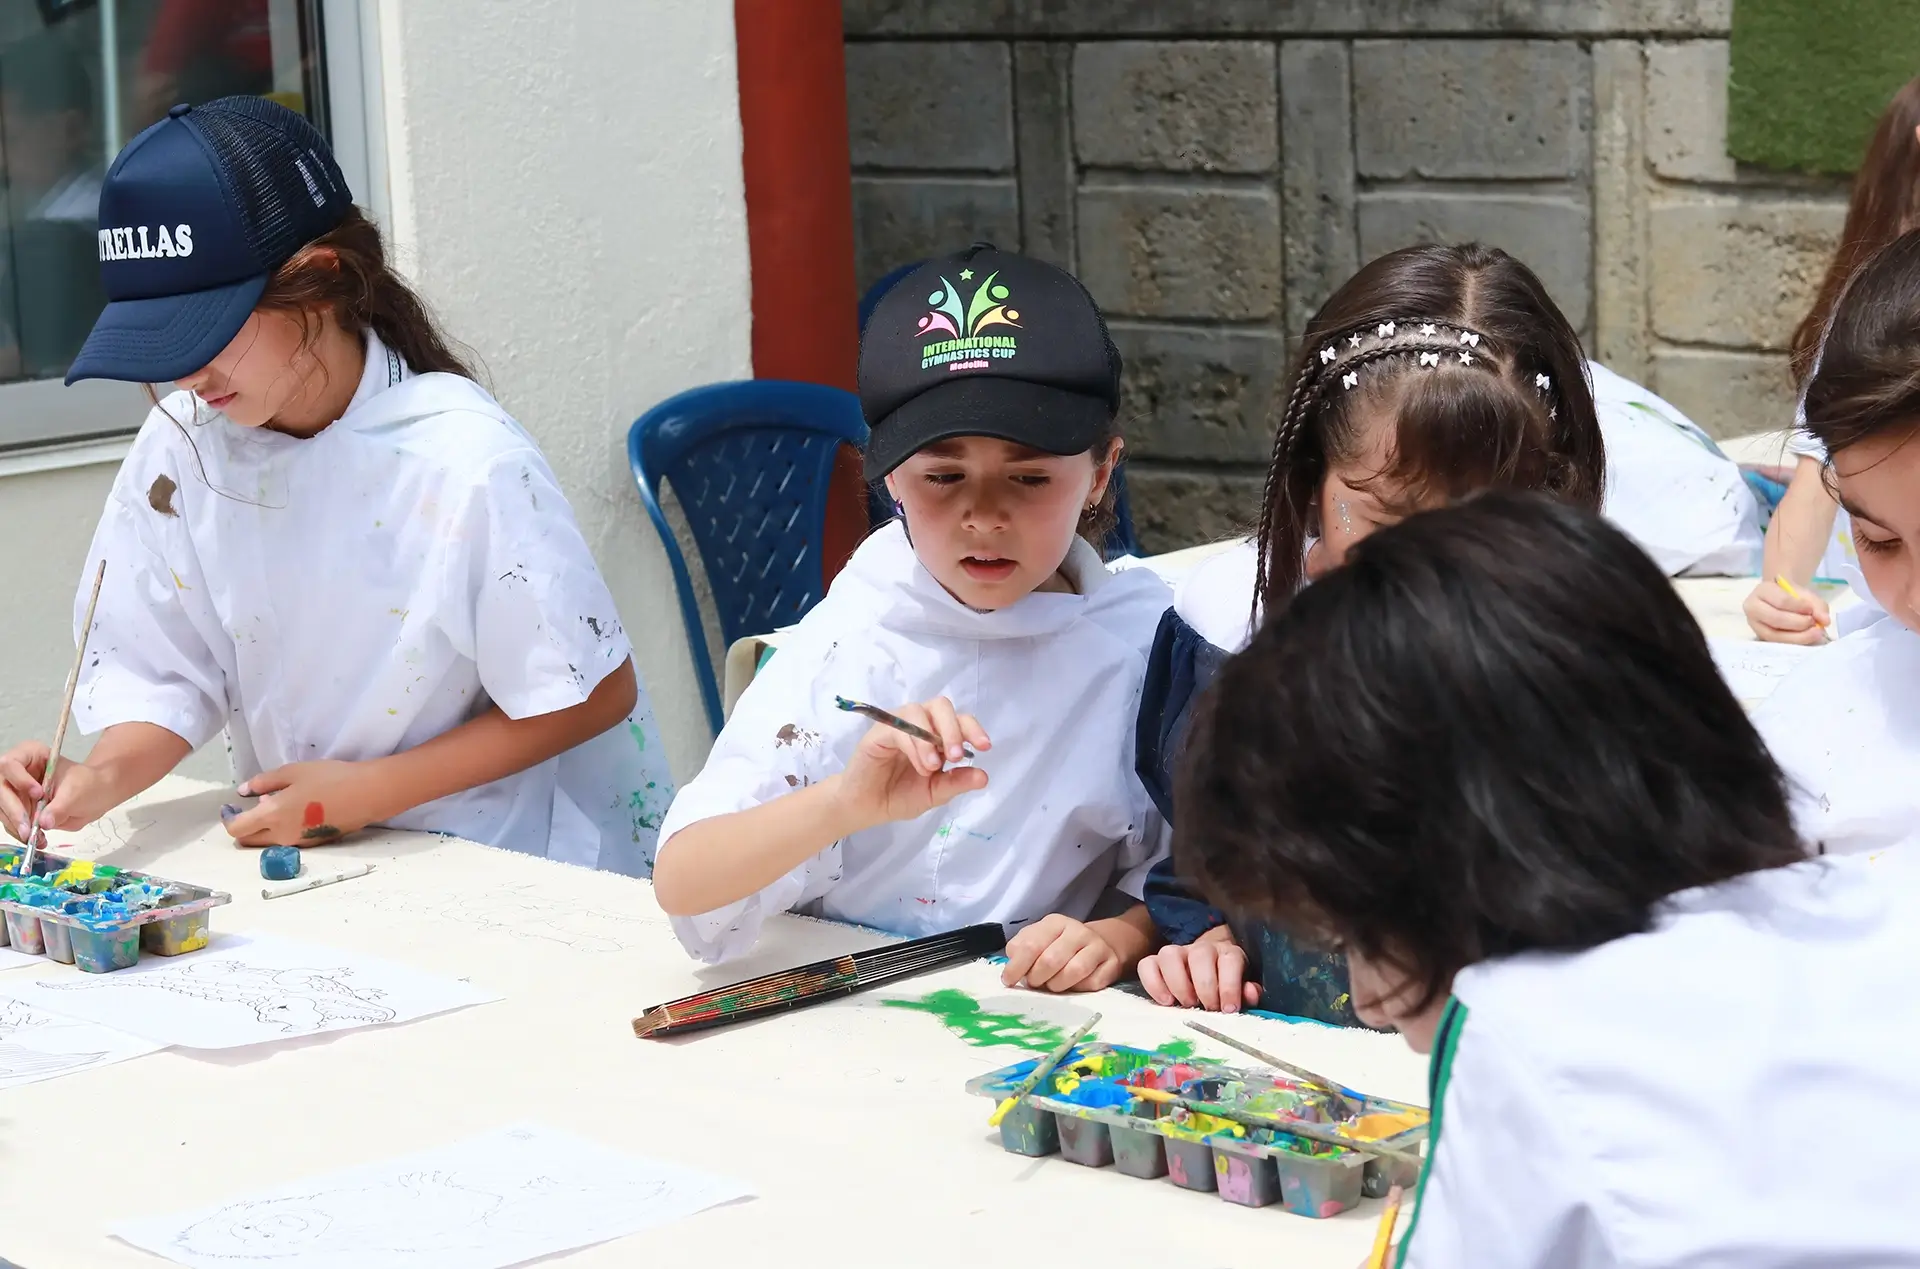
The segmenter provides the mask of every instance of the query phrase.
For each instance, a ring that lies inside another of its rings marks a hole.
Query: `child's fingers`
[[[1074,921],[1071,928],[1065,930],[1048,945],[1037,958],[1026,976],[1027,986],[1036,989],[1061,990],[1052,984],[1075,958],[1096,937],[1083,925]]]
[[[262,798],[255,806],[224,822],[224,826],[236,843],[242,845],[265,844],[278,844],[271,841],[260,842],[247,840],[259,837],[271,827],[278,805],[270,798]]]
[[[886,728],[899,748],[913,756],[916,766],[923,771],[938,772],[947,761],[942,751],[943,747],[911,736],[892,728]],[[896,711],[899,717],[937,736],[941,735],[929,711],[921,705],[906,705]]]
[[[1259,983],[1250,981],[1243,984],[1242,991],[1242,999],[1244,1006],[1250,1009],[1258,1006],[1261,997],[1262,989]]]
[[[991,740],[979,722],[971,714],[959,714],[958,719],[960,729],[966,741],[977,751],[984,751],[991,748]]]
[[[1140,962],[1137,971],[1141,985],[1151,999],[1162,1006],[1172,1006],[1175,1002],[1175,997],[1168,988],[1157,956],[1149,956]]]
[[[1091,942],[1080,948],[1059,972],[1044,984],[1046,991],[1061,992],[1098,990],[1108,984],[1101,981],[1102,975],[1117,964],[1117,959],[1103,941],[1094,936]]]
[[[928,729],[940,738],[942,752],[946,761],[955,762],[963,760],[965,756],[964,744],[966,739],[957,714],[950,700],[943,696],[927,702],[925,708],[929,720]]]
[[[960,767],[934,774],[929,781],[929,799],[932,806],[941,806],[963,794],[985,788],[989,782],[987,772],[974,767]]]
[[[1018,985],[1028,974],[1038,957],[1055,939],[1067,920],[1059,914],[1050,914],[1015,935],[1009,942],[1006,949],[1007,963],[1002,972],[1002,985],[1010,987]]]
[[[1224,1013],[1236,1013],[1240,1010],[1244,987],[1243,978],[1246,962],[1246,953],[1236,944],[1216,944],[1217,1009]]]
[[[1188,969],[1192,945],[1170,945],[1160,950],[1151,960],[1165,984],[1169,998],[1161,1003],[1179,1005],[1189,1008],[1197,1007],[1198,1000]]]
[[[292,780],[285,767],[273,769],[259,774],[240,785],[237,790],[240,796],[250,798],[284,790],[291,784]]]

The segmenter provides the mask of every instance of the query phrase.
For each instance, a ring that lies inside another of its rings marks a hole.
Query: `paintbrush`
[[[855,701],[836,695],[835,702],[840,710],[857,714],[934,746],[937,751],[944,753],[945,747],[939,737],[921,727],[876,706]],[[962,748],[967,758],[971,758],[975,755],[970,745],[963,744]]]
[[[1088,1034],[1102,1017],[1097,1011],[1065,1041],[1048,1056],[1037,1064],[1034,1069],[993,1111],[989,1120],[989,1127],[997,1127],[1005,1116],[1023,1098],[1032,1092],[1068,1055]]]
[[[718,988],[651,1007],[631,1023],[637,1038],[662,1038],[772,1015],[834,999],[901,979],[997,954],[1006,948],[1006,931],[997,923],[983,923],[946,933],[825,960]]]
[[[1777,574],[1775,580],[1777,585],[1792,598],[1799,599],[1803,598],[1799,590],[1795,588],[1783,574]],[[1821,621],[1815,617],[1815,623],[1823,632],[1823,637],[1828,640],[1833,639],[1833,632],[1828,621]]]
[[[1357,1118],[1362,1112],[1362,1106],[1348,1099],[1360,1096],[1328,1079],[1304,1068],[1285,1062],[1246,1043],[1196,1022],[1187,1022],[1190,1029],[1253,1057],[1257,1060],[1322,1090],[1328,1094],[1340,1118]]]
[[[1139,1098],[1170,1105],[1249,1127],[1263,1129],[1415,1165],[1422,1164],[1422,1156],[1418,1153],[1375,1142],[1353,1139],[1302,1121],[1257,1115],[1221,1105],[1184,1098],[1173,1092],[1129,1085],[1129,1090]]]
[[[35,805],[27,827],[25,850],[21,862],[19,876],[32,877],[37,843],[45,837],[39,825],[40,817],[52,799],[65,733],[69,724],[73,702],[104,578],[106,563],[104,557],[99,564],[74,660],[65,688],[62,710],[54,735],[42,782],[41,795]]]
[[[1404,1191],[1399,1184],[1391,1187],[1383,1210],[1368,1264],[1368,1269],[1386,1269],[1391,1248],[1392,1237],[1397,1221]]]

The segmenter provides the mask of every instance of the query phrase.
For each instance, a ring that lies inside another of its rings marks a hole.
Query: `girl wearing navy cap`
[[[297,113],[252,97],[176,110],[133,140],[112,164],[101,194],[98,248],[108,304],[67,376],[178,385],[149,415],[120,470],[88,555],[87,579],[105,559],[105,582],[73,708],[77,725],[101,736],[84,763],[66,764],[37,828],[75,831],[151,785],[224,728],[243,797],[259,799],[227,824],[238,844],[322,844],[372,824],[433,831],[594,867],[640,873],[671,790],[654,727],[613,602],[550,469],[531,438],[473,379],[414,293],[387,267],[379,232],[355,207],[323,138]],[[47,747],[34,741],[0,756],[0,821],[22,838],[46,777]]]
[[[1120,363],[1096,307],[1073,277],[1040,262],[982,247],[926,265],[894,286],[876,307],[862,344],[859,391],[871,429],[866,475],[884,481],[901,514],[867,541],[737,704],[702,773],[679,793],[662,827],[655,893],[687,949],[711,962],[749,951],[768,914],[790,909],[918,936],[993,920],[1013,930],[1004,981],[1054,991],[1101,989],[1128,972],[1150,948],[1150,925],[1138,898],[1148,867],[1165,853],[1163,827],[1133,769],[1131,738],[1148,647],[1171,594],[1146,569],[1109,574],[1095,550],[1121,445],[1115,429]],[[837,696],[879,705],[938,737],[938,746],[843,711]]]

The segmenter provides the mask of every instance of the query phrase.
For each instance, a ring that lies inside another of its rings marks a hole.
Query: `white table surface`
[[[172,777],[142,799],[55,848],[230,891],[235,901],[213,912],[214,935],[261,932],[360,951],[481,984],[504,1000],[414,1022],[216,1053],[172,1050],[0,1093],[0,1255],[27,1269],[111,1269],[168,1263],[106,1236],[118,1221],[232,1200],[283,1182],[414,1152],[530,1118],[650,1157],[742,1178],[760,1195],[638,1236],[540,1262],[587,1266],[787,1263],[844,1267],[979,1266],[1008,1258],[1060,1266],[1355,1266],[1364,1259],[1379,1212],[1377,1201],[1327,1221],[1240,1207],[1171,1184],[1004,1153],[986,1122],[989,1104],[962,1091],[968,1078],[1030,1055],[1019,1049],[971,1047],[928,1014],[881,1006],[881,998],[961,988],[990,1009],[1076,1025],[1098,1008],[1103,1039],[1153,1046],[1180,1036],[1201,1041],[1201,1053],[1229,1054],[1183,1028],[1187,1015],[1120,992],[1061,998],[1001,988],[998,967],[979,963],[781,1017],[667,1042],[635,1040],[629,1022],[646,1007],[693,991],[881,942],[877,936],[805,918],[777,917],[754,957],[716,970],[697,967],[676,943],[648,884],[443,838],[388,832],[308,854],[310,868],[349,858],[377,863],[371,876],[287,898],[262,901],[255,852],[233,848],[216,820],[225,788]],[[1212,1020],[1222,1029],[1363,1090],[1425,1104],[1425,1064],[1396,1037],[1239,1017]]]

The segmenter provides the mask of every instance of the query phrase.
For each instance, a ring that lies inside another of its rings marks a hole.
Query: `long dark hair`
[[[1175,862],[1217,905],[1399,965],[1433,1000],[1459,970],[1480,960],[1537,949],[1580,950],[1650,928],[1656,903],[1676,892],[1806,858],[1790,817],[1786,780],[1717,670],[1701,630],[1658,567],[1626,536],[1592,512],[1540,494],[1491,490],[1378,531],[1352,547],[1344,566],[1285,600],[1244,652],[1229,661],[1203,700],[1181,772]]]
[[[1792,335],[1790,364],[1796,386],[1804,388],[1819,357],[1823,334],[1846,282],[1871,255],[1920,220],[1920,122],[1920,77],[1915,77],[1897,91],[1881,115],[1856,178],[1839,245],[1834,252],[1813,303]]]
[[[1805,392],[1807,426],[1832,455],[1876,434],[1913,430],[1920,422],[1920,228],[1901,235],[1872,255],[1839,295],[1818,368]]]
[[[1604,449],[1579,338],[1531,270],[1498,248],[1470,245],[1411,247],[1379,257],[1361,269],[1322,306],[1307,327],[1289,394],[1277,417],[1258,534],[1257,608],[1272,612],[1299,586],[1313,510],[1329,468],[1363,445],[1357,404],[1395,419],[1391,467],[1383,475],[1404,490],[1410,504],[1494,485],[1542,490],[1577,506],[1598,510],[1604,488]]]
[[[343,329],[358,335],[370,330],[388,347],[399,353],[415,373],[441,372],[475,378],[465,359],[456,354],[423,301],[389,264],[379,228],[354,206],[339,225],[299,250],[274,273],[256,309],[298,314],[307,325],[309,338],[318,333],[311,320],[330,308]]]

